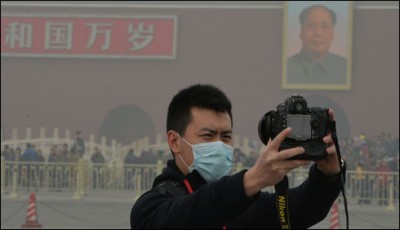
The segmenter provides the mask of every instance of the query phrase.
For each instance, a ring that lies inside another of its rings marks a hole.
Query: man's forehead
[[[204,109],[192,108],[191,112],[192,116],[191,122],[188,124],[192,123],[192,125],[196,126],[196,129],[201,130],[199,129],[208,130],[231,130],[231,119],[228,113],[226,112],[217,112],[213,110],[209,109]]]
[[[220,112],[210,109],[206,108],[192,107],[191,109],[191,113],[192,117],[203,117],[207,116],[207,117],[216,115],[217,117],[224,118],[228,118],[230,121],[230,117],[227,111]]]

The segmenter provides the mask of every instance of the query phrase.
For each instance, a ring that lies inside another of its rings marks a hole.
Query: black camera
[[[305,149],[304,153],[291,158],[292,159],[319,160],[325,158],[327,154],[325,150],[327,146],[323,141],[323,137],[327,135],[330,123],[328,109],[323,107],[307,107],[307,101],[300,95],[293,95],[285,100],[284,103],[277,105],[276,111],[270,111],[265,114],[259,122],[258,127],[258,133],[262,142],[266,145],[270,137],[272,139],[288,126],[292,128],[291,134],[281,143],[280,150],[301,146]]]

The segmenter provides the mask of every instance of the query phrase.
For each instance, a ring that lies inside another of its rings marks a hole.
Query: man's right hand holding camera
[[[339,166],[337,153],[336,148],[333,142],[331,134],[329,132],[329,135],[328,135],[323,138],[323,142],[327,144],[328,147],[326,149],[327,155],[324,159],[317,161],[316,162],[318,166],[318,170],[327,175],[334,175],[338,174],[341,170]],[[328,110],[330,120],[334,120],[334,113],[332,109]]]

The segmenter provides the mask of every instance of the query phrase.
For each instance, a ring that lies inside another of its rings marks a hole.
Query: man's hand
[[[340,172],[340,169],[337,154],[336,148],[333,142],[332,137],[330,132],[328,135],[323,138],[323,142],[327,144],[328,146],[326,149],[327,154],[326,158],[322,159],[323,160],[316,161],[319,170],[325,174],[330,175],[334,175]],[[332,109],[329,109],[328,113],[329,113],[330,120],[334,121],[334,113]]]
[[[245,173],[244,178],[244,185],[246,194],[249,198],[254,195],[264,188],[264,187],[274,185],[280,182],[288,172],[297,167],[306,165],[310,162],[307,160],[287,160],[287,159],[300,154],[304,153],[304,147],[298,147],[279,151],[279,147],[284,140],[290,133],[292,129],[289,127],[284,130],[276,136],[273,140],[269,140],[268,144],[261,150],[260,156],[254,166]]]

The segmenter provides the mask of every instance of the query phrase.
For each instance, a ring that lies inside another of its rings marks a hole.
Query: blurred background
[[[284,1],[167,1],[33,1],[1,1],[1,161],[2,227],[19,228],[24,221],[25,209],[22,205],[30,198],[30,192],[42,193],[57,200],[74,200],[73,204],[99,210],[85,203],[89,198],[98,201],[115,199],[110,193],[127,199],[119,203],[126,205],[126,225],[120,225],[115,228],[128,228],[129,211],[136,197],[151,186],[152,181],[170,155],[166,140],[166,114],[170,100],[181,89],[195,83],[211,83],[222,89],[231,100],[233,107],[235,160],[236,170],[252,165],[262,144],[258,137],[257,126],[262,116],[293,94],[302,94],[307,100],[309,106],[326,106],[334,109],[342,155],[348,162],[349,173],[347,186],[351,207],[358,210],[361,228],[398,228],[399,100],[399,5],[397,1],[366,1],[348,2],[345,21],[338,21],[347,28],[346,51],[348,74],[345,85],[287,85],[284,81],[286,50],[292,40],[286,37],[293,32],[287,24],[289,6]],[[380,216],[395,216],[388,221],[365,225],[367,219]],[[300,169],[293,173],[292,187],[304,178],[304,170]],[[88,225],[84,228],[99,228],[99,225]],[[364,206],[371,207],[371,213],[366,213]],[[67,216],[69,210],[60,210]],[[58,227],[76,227],[62,224]],[[3,211],[6,204],[9,209]],[[57,222],[51,226],[57,228]]]

